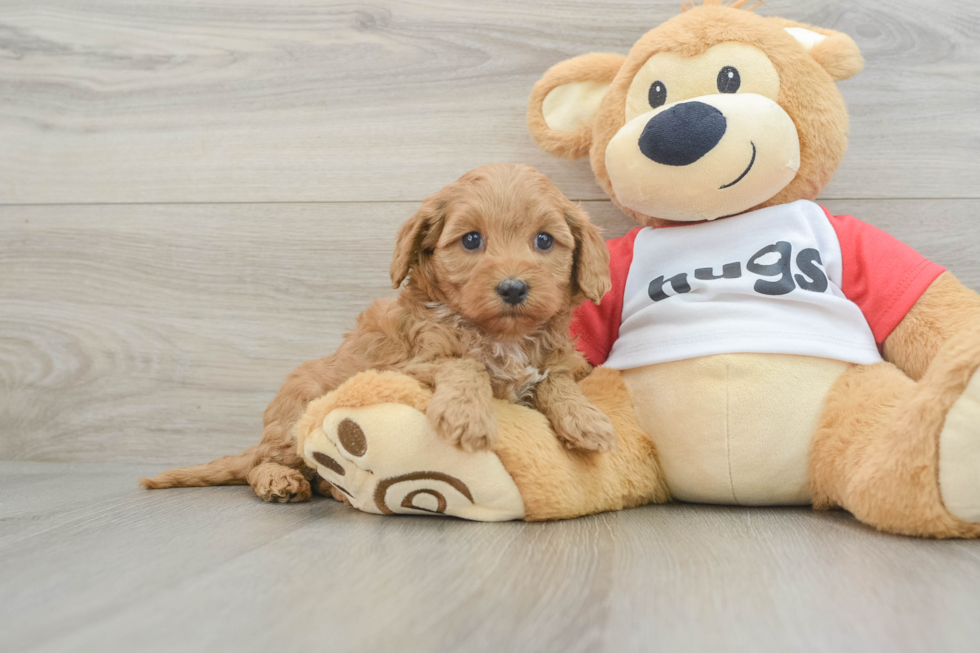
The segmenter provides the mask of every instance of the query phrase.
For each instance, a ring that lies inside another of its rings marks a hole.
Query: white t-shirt
[[[881,361],[878,346],[942,269],[883,232],[847,216],[836,219],[815,203],[802,200],[711,222],[639,229],[609,243],[614,287],[598,307],[588,303],[578,309],[572,331],[579,336],[579,346],[593,363],[624,369],[715,354],[745,352],[807,355],[863,364]]]

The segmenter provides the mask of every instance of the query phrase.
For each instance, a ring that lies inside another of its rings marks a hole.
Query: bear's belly
[[[743,505],[810,504],[807,460],[811,439],[816,430],[826,394],[833,383],[851,364],[834,360],[802,356],[746,353],[715,355],[624,370],[622,374],[632,394],[640,425],[658,447],[663,471],[674,498],[683,501]]]

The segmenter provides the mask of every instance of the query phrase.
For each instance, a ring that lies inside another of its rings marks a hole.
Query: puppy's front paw
[[[570,448],[606,452],[614,450],[617,436],[614,428],[608,417],[591,403],[582,404],[567,402],[550,407],[549,417],[557,436]]]
[[[435,432],[452,444],[470,452],[492,449],[496,441],[497,431],[496,418],[492,406],[460,399],[447,394],[442,396],[436,392],[426,412],[429,423]]]

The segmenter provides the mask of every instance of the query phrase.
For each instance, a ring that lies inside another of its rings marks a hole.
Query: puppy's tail
[[[152,478],[141,478],[139,484],[148,489],[158,489],[180,487],[198,487],[222,485],[238,485],[247,484],[246,476],[252,467],[256,446],[239,454],[224,457],[205,464],[190,467],[170,469]]]

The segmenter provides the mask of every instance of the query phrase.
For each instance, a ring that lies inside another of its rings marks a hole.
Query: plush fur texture
[[[337,355],[299,368],[267,411],[264,442],[248,452],[204,466],[172,471],[145,483],[149,486],[200,485],[249,479],[260,496],[296,501],[308,496],[310,471],[299,459],[291,429],[309,403],[367,367],[404,372],[416,378],[382,372],[319,401],[343,401],[366,407],[403,403],[427,412],[431,425],[465,447],[491,447],[520,491],[527,519],[560,519],[669,499],[656,446],[638,422],[629,377],[600,367],[576,385],[588,368],[571,351],[566,334],[569,308],[584,297],[598,300],[608,289],[606,251],[584,214],[527,169],[477,171],[429,200],[402,230],[391,276],[396,285],[410,279],[398,299],[378,303],[366,312]],[[827,370],[825,385],[813,389],[810,415],[822,408],[808,454],[809,493],[816,509],[843,507],[878,530],[929,537],[980,537],[980,525],[955,518],[943,503],[938,454],[948,415],[980,372],[980,298],[947,273],[936,280],[884,343],[884,363]],[[763,51],[779,73],[778,103],[798,128],[800,171],[788,185],[755,208],[815,197],[834,174],[846,148],[847,112],[834,82],[857,73],[864,64],[855,44],[844,34],[774,18],[763,18],[713,0],[708,0],[641,37],[627,56],[591,54],[565,62],[548,71],[532,93],[527,119],[533,136],[546,151],[571,159],[589,152],[597,179],[618,205],[604,162],[608,143],[624,124],[627,91],[633,78],[651,56],[664,51],[691,58],[726,40],[748,44]],[[541,107],[555,87],[584,81],[610,84],[591,122],[568,133],[549,128]],[[543,293],[518,314],[506,316],[494,308],[490,288],[499,274],[526,274]],[[515,253],[543,226],[561,231],[561,223],[569,232],[555,237],[563,255],[533,269],[521,267]],[[486,233],[488,263],[449,247],[471,229]],[[787,417],[778,393],[771,393],[770,402],[732,412],[740,430],[753,433],[754,411],[773,411]],[[770,357],[729,357],[725,378],[736,361],[746,388]],[[827,37],[802,46],[786,28],[802,27]],[[565,449],[562,442],[599,450],[611,445],[613,429],[619,443],[611,453]],[[623,209],[642,224],[671,225],[660,218]],[[297,428],[312,431],[325,414],[320,410]],[[419,395],[417,378],[436,387],[429,399]],[[502,228],[503,216],[520,214],[520,224]],[[516,404],[535,386],[528,401],[546,415]],[[967,430],[955,434],[961,443],[980,434]],[[810,371],[793,365],[787,371],[805,379]],[[586,435],[604,429],[611,434],[597,440]],[[495,239],[500,234],[524,234],[516,239]]]
[[[943,505],[938,477],[939,438],[947,412],[961,395],[980,366],[980,326],[957,333],[943,345],[920,380],[915,382],[892,364],[885,362],[870,366],[855,366],[843,374],[828,394],[820,427],[814,437],[810,459],[811,489],[815,508],[844,507],[861,520],[882,530],[903,534],[941,538],[980,536],[980,524],[962,522],[951,515]]]
[[[319,428],[325,416],[335,408],[356,408],[388,403],[402,404],[424,413],[432,400],[432,393],[423,388],[417,381],[405,375],[389,371],[368,370],[357,374],[334,390],[310,402],[290,433],[296,444],[296,456],[302,458],[304,438]],[[349,498],[322,478],[310,472],[310,483],[315,485],[319,494],[332,497],[338,501],[350,504]]]
[[[669,493],[661,472],[655,445],[639,427],[628,391],[619,372],[605,368],[598,368],[579,385],[586,398],[613,421],[617,435],[617,449],[611,453],[601,454],[585,451],[566,451],[549,432],[547,420],[541,415],[503,408],[499,413],[500,436],[494,450],[519,489],[525,505],[525,519],[531,521],[559,519],[668,501]]]
[[[848,79],[860,73],[864,67],[864,60],[858,47],[851,37],[843,33],[815,26],[806,25],[779,17],[767,17],[767,21],[781,28],[804,28],[822,35],[828,38],[813,46],[808,55],[836,82]]]
[[[428,408],[432,395],[411,378],[394,372],[381,372],[374,370],[368,370],[357,375],[343,384],[336,390],[314,401],[293,430],[294,440],[297,433],[309,433],[313,427],[310,416],[324,415],[336,407],[361,407],[383,403],[397,403],[407,405],[421,412],[425,412]],[[334,499],[350,504],[348,497],[334,488],[322,478],[317,477],[310,482],[316,483],[320,494],[325,495],[330,494]],[[297,446],[297,455],[302,455],[302,449]],[[314,404],[320,404],[315,411]]]
[[[591,123],[587,123],[575,131],[565,132],[549,129],[542,110],[545,99],[551,91],[562,85],[588,81],[611,84],[626,58],[621,55],[609,53],[592,53],[579,56],[556,64],[536,83],[532,91],[528,108],[527,120],[532,135],[540,147],[553,156],[573,160],[579,159],[588,154],[593,140]]]
[[[699,55],[718,43],[734,41],[754,46],[766,53],[778,71],[781,83],[777,102],[795,122],[800,142],[800,168],[795,178],[777,194],[749,210],[780,204],[800,199],[813,199],[830,180],[843,157],[847,145],[848,117],[845,104],[833,81],[855,75],[864,65],[854,40],[841,33],[777,18],[763,18],[750,12],[716,4],[694,8],[648,32],[635,44],[615,75],[594,119],[588,149],[596,179],[611,198],[624,212],[644,225],[659,226],[670,223],[656,216],[645,215],[622,205],[615,194],[606,165],[606,148],[626,122],[625,105],[631,82],[644,63],[656,53],[669,52],[689,57]],[[529,101],[528,120],[532,135],[543,149],[558,156],[575,159],[582,154],[589,134],[583,128],[573,134],[556,133],[548,128],[541,115],[541,104],[550,90],[564,83],[607,78],[619,56],[592,54],[565,61],[551,68],[536,85]],[[829,37],[808,52],[786,31],[785,27],[802,27]]]
[[[951,273],[945,272],[935,280],[885,341],[883,349],[885,358],[914,380],[921,379],[940,350],[951,338],[980,324],[980,295],[964,286]]]
[[[947,414],[963,395],[980,366],[980,297],[946,272],[932,284],[883,344],[884,363],[849,367],[831,386],[811,445],[809,462],[810,490],[815,508],[843,507],[880,530],[931,537],[980,537],[980,525],[958,520],[943,506],[939,467],[940,438],[953,437],[962,445],[980,437],[978,427],[963,419],[952,420],[963,432],[948,434]],[[790,116],[799,136],[800,164],[796,176],[778,192],[748,210],[816,197],[835,173],[846,149],[848,124],[847,109],[834,83],[860,73],[864,62],[854,41],[844,34],[775,17],[765,18],[740,9],[747,2],[740,0],[727,7],[719,0],[706,0],[640,37],[615,73],[590,124],[591,130],[578,129],[574,135],[558,133],[537,117],[546,94],[558,86],[589,79],[608,79],[618,60],[614,55],[587,55],[556,65],[541,78],[530,98],[529,127],[536,141],[547,151],[571,158],[588,150],[596,179],[617,205],[643,225],[668,226],[676,223],[629,209],[616,196],[607,164],[610,143],[627,122],[627,99],[631,83],[650,58],[665,52],[676,60],[690,59],[691,74],[699,74],[696,59],[720,43],[735,42],[760,49],[779,73],[777,105]]]
[[[400,231],[390,274],[395,288],[407,280],[398,298],[379,300],[359,316],[357,325],[334,355],[302,365],[290,375],[266,411],[262,443],[242,454],[192,468],[171,470],[140,482],[149,488],[240,483],[245,479],[263,500],[298,501],[309,499],[312,471],[297,453],[292,428],[310,403],[365,369],[397,370],[436,389],[426,412],[434,431],[468,451],[492,447],[498,434],[492,399],[527,402],[545,412],[555,426],[555,432],[568,446],[605,451],[615,444],[615,432],[609,419],[584,398],[574,381],[587,373],[589,367],[570,341],[568,322],[572,307],[586,299],[597,301],[609,290],[608,251],[588,216],[531,166],[489,165],[470,172],[426,200]],[[525,301],[516,305],[506,304],[496,290],[499,283],[509,277],[524,280],[530,286]],[[481,233],[484,244],[472,251],[465,249],[460,239],[471,231]],[[535,244],[538,233],[550,233],[554,244],[544,251]]]
[[[798,505],[810,503],[806,456],[824,404],[824,396],[849,364],[824,358],[779,354],[762,354],[742,352],[692,358],[623,370],[623,378],[636,400],[636,413],[639,425],[658,447],[664,476],[675,499],[692,502],[745,505]]]
[[[493,451],[465,452],[439,438],[430,428],[424,411],[432,399],[432,392],[417,381],[401,374],[369,371],[356,375],[335,390],[312,402],[294,429],[298,452],[322,479],[331,483],[336,498],[358,509],[377,514],[414,514],[437,513],[481,521],[498,521],[525,518],[525,512],[520,491]],[[499,400],[493,400],[495,411],[514,410],[541,416],[528,408]]]
[[[639,427],[625,386],[619,372],[599,367],[581,383],[581,393],[610,418],[616,429],[618,444],[616,452],[604,454],[579,450],[569,451],[554,437],[545,416],[522,406],[497,400],[493,401],[501,433],[493,450],[521,495],[525,520],[542,520],[571,517],[669,500],[669,494],[661,474],[655,446]],[[391,413],[393,405],[402,404],[424,412],[432,401],[433,393],[403,374],[370,371],[358,374],[334,391],[312,402],[294,429],[297,453],[302,455],[309,443],[315,447],[321,425],[330,420],[331,411],[347,408],[373,407],[373,417]],[[470,485],[483,481],[464,468],[448,468],[451,473]],[[440,468],[433,453],[413,452],[422,456],[425,469]],[[367,449],[383,444],[371,439],[380,435],[365,426],[369,443]],[[334,491],[335,498],[350,504],[351,500],[341,492]],[[409,435],[401,433],[406,440],[412,440]]]

